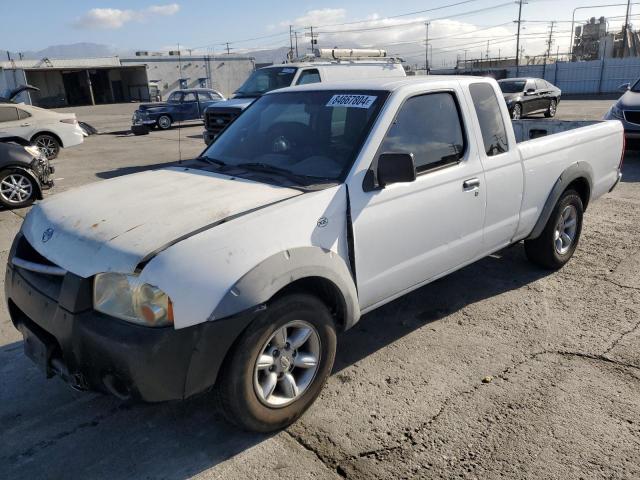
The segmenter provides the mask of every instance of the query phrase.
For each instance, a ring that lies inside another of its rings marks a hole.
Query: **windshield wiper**
[[[226,163],[220,160],[204,156],[201,156],[196,158],[196,160],[202,161],[206,163],[217,165],[221,167],[226,167],[227,165]]]
[[[294,173],[289,170],[279,167],[259,162],[250,162],[248,163],[241,163],[233,166],[240,168],[244,168],[250,170],[260,171],[260,172],[277,174],[287,178],[296,182],[300,182],[301,179],[305,179],[305,183],[308,183],[308,176]]]

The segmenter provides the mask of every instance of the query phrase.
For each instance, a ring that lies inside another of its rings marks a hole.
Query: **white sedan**
[[[24,104],[0,103],[0,141],[6,141],[12,138],[17,138],[28,141],[40,148],[49,160],[56,158],[61,148],[66,148],[83,143],[83,133],[73,113],[63,114]]]

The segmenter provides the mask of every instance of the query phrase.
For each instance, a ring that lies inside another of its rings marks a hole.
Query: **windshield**
[[[259,96],[269,91],[290,86],[298,68],[290,67],[282,67],[280,68],[265,68],[257,70],[253,73],[235,93],[236,97],[249,96]]]
[[[499,81],[499,85],[503,93],[518,93],[523,92],[525,87],[526,81]]]
[[[181,92],[172,92],[168,98],[167,102],[170,103],[180,103],[183,93]]]
[[[244,112],[212,143],[202,156],[216,163],[223,163],[228,166],[244,166],[248,168],[277,169],[282,172],[306,178],[306,183],[334,180],[341,180],[348,172],[388,93],[383,91],[306,91],[274,94],[263,96]]]

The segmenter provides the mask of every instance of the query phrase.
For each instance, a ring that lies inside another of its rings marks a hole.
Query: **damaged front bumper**
[[[153,328],[132,324],[95,311],[92,305],[93,280],[79,277],[52,265],[45,265],[45,261],[19,233],[11,249],[5,277],[5,292],[13,325],[25,336],[25,352],[47,377],[59,376],[75,388],[107,392],[123,399],[131,398],[151,402],[182,399],[203,391],[214,384],[219,369],[231,345],[253,318],[256,313],[247,313],[178,330],[171,327]]]

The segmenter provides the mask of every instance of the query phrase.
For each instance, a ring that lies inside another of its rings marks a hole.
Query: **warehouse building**
[[[41,91],[24,94],[22,101],[46,108],[142,101],[158,101],[164,99],[172,91],[179,88],[208,87],[218,90],[227,96],[232,94],[254,69],[254,58],[229,56],[218,57],[206,56],[183,56],[174,51],[169,55],[150,55],[145,52],[139,52],[136,56],[128,58],[112,57],[101,58],[20,60],[0,62],[0,92],[24,84],[29,84],[38,87]]]

